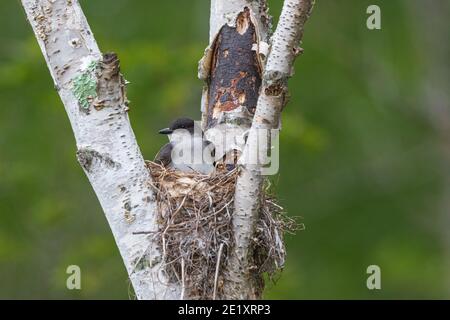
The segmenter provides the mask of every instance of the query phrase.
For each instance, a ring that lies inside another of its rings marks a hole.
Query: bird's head
[[[162,134],[171,135],[176,132],[175,131],[179,130],[183,130],[187,131],[191,134],[194,134],[195,128],[196,128],[194,120],[193,120],[189,118],[179,118],[172,122],[172,124],[168,127],[160,130],[159,133]]]

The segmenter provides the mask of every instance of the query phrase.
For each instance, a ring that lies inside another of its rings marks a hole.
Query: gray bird
[[[214,145],[209,141],[205,139],[200,126],[195,123],[192,119],[186,118],[179,118],[172,122],[171,126],[160,130],[159,133],[168,135],[170,142],[163,146],[159,151],[155,158],[155,162],[162,164],[166,167],[173,168],[186,172],[190,172],[194,171],[204,174],[210,174],[214,169]]]

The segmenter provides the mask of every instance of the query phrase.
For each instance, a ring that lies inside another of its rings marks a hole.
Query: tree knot
[[[87,148],[80,148],[76,153],[78,161],[83,168],[88,172],[92,172],[92,167],[96,164],[101,166],[105,166],[109,168],[113,168],[117,169],[121,167],[119,163],[115,162],[108,154],[103,154],[95,150]]]

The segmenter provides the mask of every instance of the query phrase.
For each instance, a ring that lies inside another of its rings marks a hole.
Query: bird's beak
[[[165,129],[161,129],[159,132],[159,134],[167,134],[165,135],[169,134],[174,133],[172,132],[174,131],[169,128],[163,128]]]

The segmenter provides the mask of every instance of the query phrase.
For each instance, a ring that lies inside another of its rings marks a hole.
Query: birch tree
[[[97,196],[107,219],[138,299],[172,299],[187,298],[181,285],[170,282],[163,271],[161,246],[154,236],[158,228],[155,194],[150,186],[152,178],[139,148],[128,117],[128,101],[126,95],[126,81],[120,72],[119,58],[113,53],[101,53],[86,19],[77,0],[21,0],[27,19],[31,25],[71,124],[77,144],[77,157]],[[210,33],[209,44],[199,64],[199,77],[205,81],[201,105],[203,129],[210,140],[220,145],[221,141],[214,141],[218,131],[226,130],[237,137],[248,131],[247,143],[234,157],[241,159],[256,149],[258,130],[278,129],[281,111],[287,102],[287,81],[292,74],[294,59],[303,50],[299,47],[305,24],[311,12],[314,0],[285,0],[278,25],[272,36],[271,21],[266,0],[211,0]],[[261,297],[255,292],[250,273],[250,243],[258,216],[263,178],[260,165],[240,161],[238,165],[241,171],[236,184],[233,220],[234,246],[226,267],[229,277],[224,284],[225,299],[252,299]],[[230,146],[223,145],[223,157],[230,157]]]

